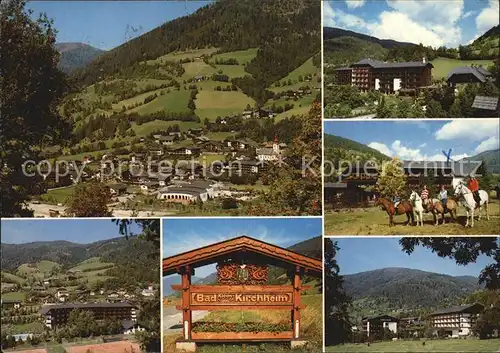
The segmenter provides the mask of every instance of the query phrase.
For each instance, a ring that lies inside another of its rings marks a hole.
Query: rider
[[[424,185],[420,196],[422,200],[423,205],[426,205],[429,197],[429,190],[427,189],[427,185]]]
[[[473,176],[475,175],[471,174],[468,183],[468,187],[472,193],[475,201],[478,204],[480,204],[479,185],[479,183],[478,180]]]
[[[441,189],[439,194],[439,198],[443,206],[445,213],[447,209],[447,202],[448,196],[447,191],[445,187],[445,185],[441,185]]]
[[[401,200],[399,196],[398,193],[396,193],[393,198],[394,207],[397,208],[398,204],[402,201]]]

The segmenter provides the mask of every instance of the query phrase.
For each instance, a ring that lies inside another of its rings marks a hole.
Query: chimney
[[[422,61],[425,65],[426,61],[426,59],[427,58],[423,57]]]

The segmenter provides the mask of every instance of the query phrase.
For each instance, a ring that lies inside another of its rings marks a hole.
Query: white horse
[[[456,196],[458,197],[459,202],[463,205],[466,210],[466,228],[469,224],[469,214],[471,221],[470,223],[471,229],[474,225],[474,211],[476,207],[476,202],[473,194],[470,189],[465,186],[463,182],[459,182],[456,186],[454,191]],[[479,205],[478,216],[478,220],[482,219],[481,218],[481,212],[483,204],[486,211],[486,217],[489,221],[488,206],[489,200],[488,193],[483,190],[479,190],[480,201]]]
[[[417,227],[419,224],[419,219],[420,221],[420,226],[423,226],[423,211],[424,213],[423,203],[421,198],[416,191],[412,191],[409,200],[413,205],[413,210],[415,211],[417,223]]]

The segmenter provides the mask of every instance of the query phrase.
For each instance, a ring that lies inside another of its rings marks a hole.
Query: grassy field
[[[199,49],[183,51],[169,53],[169,54],[162,56],[154,60],[148,61],[148,63],[151,62],[174,61],[178,61],[184,59],[192,59],[196,57],[200,57],[203,55],[210,55],[218,50],[217,48],[205,48],[203,49]]]
[[[69,197],[71,197],[73,194],[75,187],[73,184],[72,186],[61,188],[59,188],[47,191],[48,192],[42,195],[41,196],[42,200],[46,201],[47,202],[56,204],[60,203],[65,204]],[[74,158],[76,159],[74,160],[80,160],[78,159]]]
[[[398,352],[480,352],[484,353],[489,352],[498,352],[500,349],[500,339],[482,340],[453,340],[428,340],[423,346],[421,341],[407,341],[383,342],[373,343],[369,346],[366,344],[350,344],[326,347],[326,352]]]
[[[196,128],[201,126],[201,123],[191,122],[171,121],[156,120],[139,125],[133,123],[131,128],[133,129],[137,136],[146,136],[150,134],[154,131],[161,130],[167,130],[169,126],[179,125],[181,131],[186,131],[191,128]]]
[[[190,112],[187,106],[189,101],[189,91],[182,89],[178,91],[173,89],[170,93],[158,97],[152,101],[146,104],[132,109],[126,112],[136,112],[139,114],[145,114],[154,113],[159,111],[172,112]]]
[[[428,214],[424,213],[424,226],[405,226],[406,220],[406,215],[395,216],[395,226],[389,228],[389,219],[386,212],[376,207],[362,210],[355,210],[351,212],[331,213],[325,212],[325,235],[437,235],[441,234],[456,235],[485,235],[498,234],[498,229],[500,229],[500,203],[496,200],[492,200],[489,206],[490,221],[483,218],[479,221],[475,219],[474,228],[465,228],[465,212],[463,208],[459,208],[458,213],[458,223],[449,223],[449,215],[446,219],[447,223],[443,225],[434,226],[432,214]]]
[[[493,64],[493,60],[460,60],[440,57],[430,62],[434,65],[432,72],[432,76],[435,78],[445,78],[450,71],[455,67],[464,66],[479,65],[485,68]]]
[[[1,296],[3,300],[17,300],[24,301],[26,297],[26,293],[24,292],[9,292],[5,293],[1,293],[3,294]]]
[[[210,76],[213,74],[217,73],[218,70],[207,64],[203,61],[199,60],[200,61],[196,61],[183,64],[185,71],[183,75],[181,76],[181,80],[187,80],[195,77],[199,75],[204,76]]]
[[[25,279],[21,277],[7,272],[1,271],[1,282],[6,283],[14,283],[19,284],[21,285],[25,283]]]
[[[215,62],[216,59],[222,60],[226,60],[232,58],[236,58],[234,59],[238,60],[239,65],[243,65],[249,62],[254,58],[256,57],[258,50],[258,48],[251,48],[246,50],[236,51],[224,53],[214,55],[211,59],[211,62]]]
[[[214,122],[218,116],[224,117],[242,113],[245,109],[246,105],[254,106],[255,102],[253,99],[240,92],[231,92],[203,90],[198,93],[195,103],[196,105],[196,113],[202,120],[206,118]]]

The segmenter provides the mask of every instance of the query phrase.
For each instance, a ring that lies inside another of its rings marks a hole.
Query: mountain
[[[360,316],[385,312],[408,310],[421,308],[432,309],[443,306],[459,304],[463,298],[477,290],[481,289],[477,277],[467,276],[452,276],[406,268],[383,268],[344,276],[344,288],[347,294],[353,299],[355,313]]]
[[[254,48],[259,48],[257,55],[245,68],[255,78],[267,83],[273,82],[283,77],[320,51],[321,46],[320,29],[321,31],[320,1],[302,0],[292,0],[285,2],[278,0],[259,1],[255,0],[220,0],[199,9],[193,14],[170,21],[105,53],[86,67],[75,71],[73,76],[76,81],[86,86],[97,81],[103,76],[107,77],[143,61],[154,59],[174,51],[189,49],[215,47],[224,52]]]
[[[64,43],[56,43],[55,46],[60,54],[59,68],[63,71],[69,74],[74,70],[85,66],[104,53],[105,51],[88,45],[83,43],[66,42]]]
[[[330,65],[337,66],[342,66],[351,64],[365,58],[369,58],[377,60],[385,60],[390,50],[403,47],[416,46],[415,44],[406,42],[399,42],[394,40],[382,39],[351,31],[337,28],[324,27],[323,34],[325,58],[325,62]]]
[[[326,134],[324,136],[325,158],[336,159],[340,157],[343,158],[367,160],[373,158],[383,161],[391,158],[383,153],[366,145],[355,141],[338,136]],[[343,156],[339,156],[340,153]]]
[[[34,242],[22,244],[1,244],[1,266],[5,271],[14,270],[22,264],[39,262],[43,260],[52,261],[62,265],[73,266],[92,257],[101,257],[110,262],[121,262],[119,258],[124,258],[145,250],[151,248],[152,244],[134,237],[119,237],[96,242],[88,244],[81,244],[65,241],[50,241]]]
[[[181,281],[180,276],[174,275],[173,276],[169,276],[163,277],[162,282],[163,290],[163,294],[164,296],[168,296],[175,293],[172,289],[170,285],[180,285]],[[192,283],[195,284],[202,284],[199,277],[193,276],[192,279]]]
[[[486,166],[488,172],[490,173],[499,174],[500,172],[500,149],[496,149],[496,150],[485,151],[471,157],[466,158],[466,159],[471,160],[477,160],[475,161],[481,160]]]

